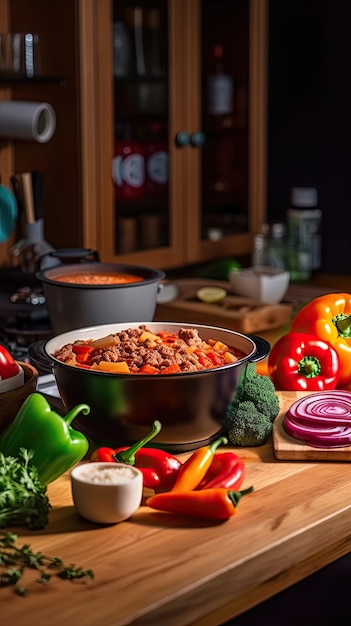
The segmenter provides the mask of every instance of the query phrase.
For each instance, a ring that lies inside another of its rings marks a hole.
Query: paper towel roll
[[[16,139],[33,141],[44,143],[50,140],[54,133],[56,126],[56,115],[54,109],[50,104],[43,102],[21,101],[2,101],[0,104],[0,136]]]

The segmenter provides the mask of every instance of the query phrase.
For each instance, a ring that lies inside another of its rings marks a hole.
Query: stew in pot
[[[216,368],[234,363],[246,356],[243,352],[213,338],[205,341],[200,337],[197,329],[191,328],[181,328],[178,333],[166,331],[152,332],[146,325],[142,325],[137,328],[130,328],[96,340],[90,339],[85,341],[77,340],[62,347],[52,355],[60,361],[69,365],[97,371],[124,374],[169,374],[199,371]]]

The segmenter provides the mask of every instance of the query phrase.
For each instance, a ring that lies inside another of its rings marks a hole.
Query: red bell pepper
[[[297,313],[292,322],[290,329],[293,332],[302,332],[317,335],[321,340],[328,341],[338,353],[340,361],[340,368],[338,386],[342,386],[351,382],[351,293],[330,293],[318,297],[309,302]]]
[[[181,462],[176,457],[161,449],[144,447],[147,442],[157,435],[161,428],[160,422],[155,421],[152,431],[144,438],[130,447],[122,447],[115,449],[105,447],[101,447],[94,451],[91,457],[91,461],[117,462],[121,462],[136,466],[142,471],[144,487],[152,489],[165,491],[170,490],[173,486],[181,466]]]
[[[212,462],[203,479],[196,489],[202,489],[217,488],[221,487],[233,490],[236,490],[240,488],[245,478],[245,465],[244,460],[233,452],[218,452],[214,454]]]
[[[290,332],[282,337],[273,345],[268,358],[268,367],[269,375],[277,390],[287,390],[320,391],[334,389],[338,383],[340,372],[340,362],[338,354],[331,344],[315,335],[295,332]]]
[[[0,380],[8,379],[18,374],[19,370],[19,366],[13,357],[3,345],[0,345]]]

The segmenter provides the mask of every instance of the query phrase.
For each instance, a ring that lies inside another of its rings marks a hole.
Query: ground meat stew
[[[57,359],[69,365],[107,372],[131,374],[168,374],[182,372],[191,372],[211,369],[233,363],[246,356],[243,352],[228,346],[222,342],[215,339],[204,340],[200,337],[197,329],[181,328],[178,333],[165,331],[153,332],[144,324],[136,328],[130,328],[100,339],[78,340],[65,345],[52,355]]]

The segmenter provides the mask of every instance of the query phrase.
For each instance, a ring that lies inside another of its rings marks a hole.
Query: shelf
[[[31,77],[29,77],[24,74],[13,73],[9,72],[8,73],[0,72],[0,84],[30,83],[56,83],[64,86],[67,82],[67,78],[60,76],[42,75],[38,75]]]

